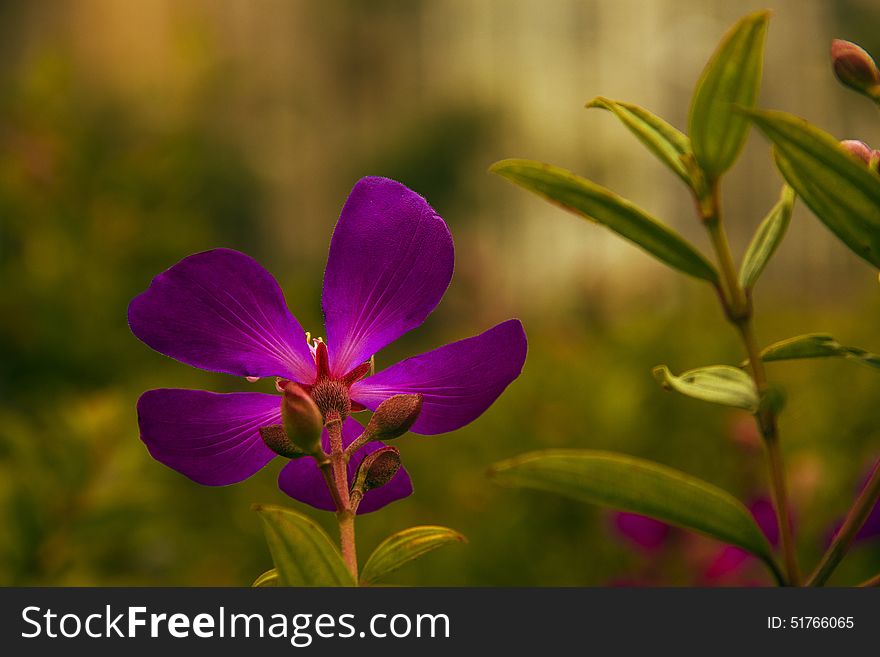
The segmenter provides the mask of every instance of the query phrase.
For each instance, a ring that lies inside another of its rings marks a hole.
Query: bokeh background
[[[154,275],[191,253],[222,245],[250,252],[276,275],[303,327],[320,335],[320,284],[331,230],[352,183],[368,173],[395,177],[423,194],[448,221],[457,242],[457,270],[446,298],[425,325],[376,356],[378,366],[475,333],[513,315],[524,319],[531,346],[524,373],[482,418],[451,436],[407,437],[398,443],[417,489],[413,496],[358,521],[362,559],[385,535],[414,524],[444,524],[464,532],[471,542],[432,554],[396,574],[393,583],[423,585],[767,584],[762,569],[707,539],[657,529],[549,495],[498,489],[484,477],[489,463],[524,451],[550,447],[606,448],[652,458],[715,482],[760,509],[768,489],[761,450],[746,415],[665,393],[651,379],[651,366],[667,362],[675,371],[743,357],[708,288],[667,270],[629,245],[530,196],[485,172],[494,160],[515,155],[550,161],[588,175],[648,208],[705,248],[686,190],[607,113],[582,107],[595,94],[639,102],[684,128],[692,85],[724,30],[747,10],[769,4],[773,9],[761,104],[797,112],[839,136],[880,144],[876,109],[836,84],[827,57],[831,38],[845,36],[880,54],[880,6],[874,0],[735,2],[719,0],[314,0],[0,2],[0,550],[0,583],[8,585],[247,585],[271,564],[251,502],[291,503],[333,530],[332,517],[285,499],[274,484],[279,462],[239,486],[204,489],[152,460],[138,438],[135,403],[140,392],[160,385],[229,391],[267,387],[188,368],[149,350],[127,331],[126,306]],[[789,399],[781,424],[802,560],[814,563],[880,449],[880,379],[875,371],[847,361],[774,364],[770,375],[786,387]],[[797,209],[787,238],[755,295],[759,337],[765,343],[800,333],[825,330],[845,343],[880,351],[878,274],[847,251],[804,208]],[[755,133],[723,189],[728,222],[738,254],[780,190],[765,141]],[[862,539],[833,581],[851,584],[880,570],[880,540]]]

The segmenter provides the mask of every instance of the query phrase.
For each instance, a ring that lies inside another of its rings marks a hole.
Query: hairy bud
[[[401,467],[401,460],[399,451],[396,447],[385,446],[370,454],[364,458],[358,468],[352,488],[352,495],[360,499],[367,491],[383,486],[390,481]]]
[[[871,56],[861,47],[851,42],[836,39],[832,42],[831,55],[835,74],[843,84],[855,90],[876,100],[880,99],[880,71]]]
[[[290,380],[281,384],[282,394],[281,413],[285,432],[292,445],[300,451],[310,456],[321,452],[321,438],[323,426],[322,414],[315,402],[300,386]]]
[[[259,432],[263,441],[270,450],[286,458],[291,459],[299,458],[307,455],[295,446],[288,437],[282,424],[264,426],[259,428]]]
[[[371,418],[364,433],[374,440],[390,440],[399,437],[408,431],[417,420],[422,408],[423,398],[422,394],[399,394],[391,397],[380,404]]]

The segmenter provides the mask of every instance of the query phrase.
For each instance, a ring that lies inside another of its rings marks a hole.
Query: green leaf
[[[597,107],[608,110],[615,114],[628,129],[650,150],[688,185],[693,186],[690,174],[683,160],[692,155],[691,145],[688,137],[665,121],[647,110],[637,105],[608,99],[603,97],[596,97],[585,106],[591,108]]]
[[[496,482],[505,486],[528,488],[556,493],[580,501],[644,515],[681,527],[701,533],[739,547],[759,556],[775,569],[769,544],[744,505],[728,493],[702,480],[663,465],[625,455],[591,450],[560,450],[534,452],[495,464],[488,473]]]
[[[748,248],[741,266],[739,277],[740,285],[745,289],[751,289],[781,242],[789,225],[795,197],[794,191],[788,186],[784,186],[779,200],[759,226]]]
[[[664,387],[688,396],[706,401],[744,409],[754,413],[758,409],[760,400],[758,392],[752,379],[747,373],[735,367],[719,365],[694,369],[683,373],[679,376],[674,376],[666,366],[659,366],[653,369],[654,376]]]
[[[528,160],[509,159],[495,163],[490,170],[518,185],[572,212],[609,228],[675,269],[718,285],[718,275],[713,265],[683,238],[638,207],[601,186],[561,168]]]
[[[787,113],[776,111],[749,111],[749,116],[774,145],[777,165],[784,178],[824,224],[858,255],[875,266],[880,268],[880,176],[870,171],[862,162],[843,150],[834,137],[800,118]]]
[[[758,96],[762,74],[764,42],[770,12],[761,11],[745,16],[725,35],[703,72],[694,92],[689,117],[689,132],[696,160],[705,171],[710,179],[714,180],[732,166],[742,149],[748,135],[749,123],[746,117],[736,111],[737,107],[753,108]]]
[[[394,534],[385,539],[370,556],[361,573],[361,585],[369,585],[402,566],[424,554],[451,543],[466,542],[465,536],[449,528],[438,526],[419,526],[410,528]]]
[[[793,337],[770,345],[761,352],[761,358],[766,362],[797,359],[824,358],[833,357],[849,359],[876,368],[880,368],[880,355],[874,354],[860,348],[843,346],[830,335],[816,333]]]
[[[338,550],[324,531],[309,518],[290,509],[269,505],[254,505],[254,510],[258,512],[265,524],[265,535],[278,575],[278,586],[356,586],[354,580],[346,567]]]
[[[251,586],[254,588],[263,587],[275,587],[279,586],[279,578],[277,570],[274,568],[265,572],[257,578]]]

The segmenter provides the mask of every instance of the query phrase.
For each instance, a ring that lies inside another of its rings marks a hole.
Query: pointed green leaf
[[[506,486],[528,488],[556,493],[580,501],[644,515],[713,537],[758,555],[774,568],[770,546],[745,506],[728,493],[702,480],[663,465],[625,455],[599,451],[558,449],[534,452],[495,464],[488,473],[498,483]]]
[[[859,160],[847,153],[831,135],[793,115],[777,111],[749,111],[749,116],[774,145],[777,165],[784,178],[824,224],[858,255],[875,266],[880,267],[880,176],[872,172]]]
[[[495,163],[490,170],[518,185],[576,214],[607,227],[675,269],[718,285],[718,275],[711,263],[683,238],[635,205],[611,192],[605,188],[566,170],[550,165],[527,160],[510,159]]]
[[[596,107],[608,110],[615,114],[620,120],[637,138],[688,185],[692,185],[691,177],[683,159],[692,155],[690,141],[688,137],[665,121],[647,110],[637,105],[608,99],[603,97],[596,97],[585,106],[591,108]]]
[[[251,586],[254,588],[263,587],[275,587],[279,586],[279,579],[277,570],[274,568],[265,572],[257,578]]]
[[[880,368],[880,356],[856,347],[849,347],[842,345],[829,335],[816,333],[793,337],[770,345],[761,352],[761,357],[765,362],[796,359],[825,358],[829,357],[846,358],[876,368]]]
[[[361,585],[369,585],[407,563],[426,553],[448,544],[459,542],[466,542],[465,536],[449,528],[437,526],[419,526],[410,528],[394,534],[385,539],[370,556],[361,573]]]
[[[725,35],[703,72],[694,92],[689,118],[689,132],[696,160],[711,179],[716,179],[732,165],[741,151],[748,135],[749,121],[736,111],[737,107],[754,107],[758,96],[762,75],[764,42],[770,12],[761,11],[745,16]]]
[[[654,376],[664,387],[688,396],[706,401],[744,409],[755,413],[759,406],[759,394],[753,381],[747,373],[735,367],[721,365],[699,368],[684,372],[679,376],[674,376],[666,366],[659,366],[653,369]]]
[[[278,586],[356,586],[355,582],[346,567],[338,550],[322,528],[307,517],[287,508],[270,505],[254,505],[254,509],[264,521],[266,538],[278,575]]]
[[[745,289],[751,289],[781,242],[789,225],[795,197],[793,190],[789,186],[784,186],[779,200],[759,226],[748,248],[742,263],[739,275],[740,285]]]

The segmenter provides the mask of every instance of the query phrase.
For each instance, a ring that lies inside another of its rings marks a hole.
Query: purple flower
[[[880,537],[880,500],[874,504],[864,523],[853,539],[855,543],[859,543]],[[834,540],[845,522],[845,518],[840,518],[826,534],[825,542],[827,547]],[[880,461],[877,461],[871,468],[864,477],[859,486],[856,497],[859,497],[867,486],[876,469],[880,468]]]
[[[670,526],[658,520],[640,514],[625,512],[615,512],[612,516],[613,525],[616,531],[636,547],[646,552],[653,552],[659,550],[664,544],[669,534]]]
[[[288,308],[276,280],[250,256],[226,248],[191,255],[156,277],[147,290],[133,299],[127,312],[132,333],[155,350],[192,366],[247,378],[274,377],[295,381],[308,391],[323,415],[338,414],[344,419],[342,433],[345,446],[361,435],[362,425],[349,417],[351,411],[371,409],[397,393],[423,394],[422,410],[411,431],[421,434],[436,434],[455,430],[479,417],[521,372],[528,346],[521,322],[510,319],[478,335],[411,358],[369,376],[371,356],[399,337],[422,324],[441,299],[452,277],[454,254],[452,238],[445,223],[424,199],[398,182],[371,176],[357,182],[342,210],[331,241],[322,294],[326,339],[312,342]],[[153,458],[204,485],[227,485],[249,478],[276,456],[261,439],[259,428],[281,423],[280,396],[253,392],[221,394],[195,390],[161,389],[145,392],[138,401],[139,432]],[[315,460],[308,457],[289,461],[280,474],[279,485],[289,496],[321,509],[335,508]],[[372,511],[413,492],[408,474],[403,468],[383,487],[367,492],[357,512]],[[349,480],[363,458],[383,445],[372,441],[354,454],[349,464]],[[326,429],[323,435],[324,450],[330,448]]]
[[[725,545],[718,550],[711,561],[704,574],[706,580],[713,582],[726,577],[739,574],[754,558],[750,553],[738,547],[730,545]],[[772,546],[777,547],[779,539],[778,523],[773,505],[770,499],[761,497],[756,499],[749,505],[749,509],[757,524]]]

